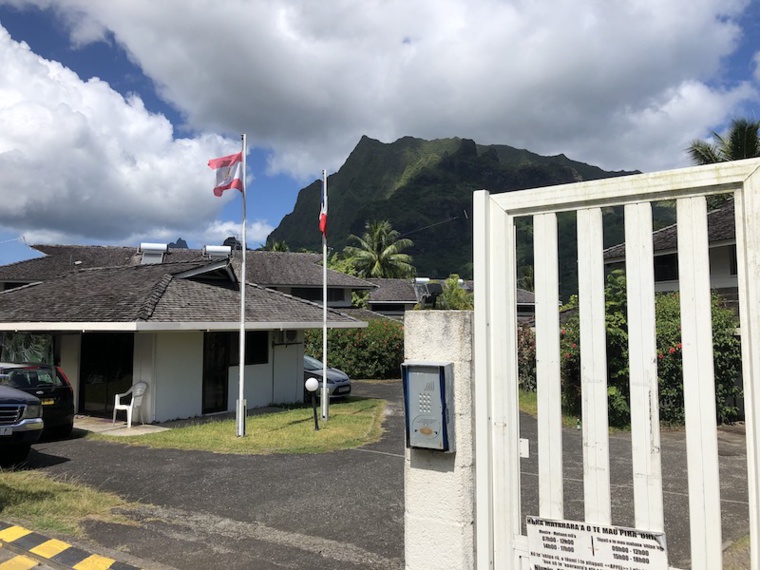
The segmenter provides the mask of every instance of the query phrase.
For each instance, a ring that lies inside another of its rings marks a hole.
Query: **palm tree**
[[[702,140],[695,140],[690,143],[688,151],[693,162],[698,165],[711,164],[760,157],[760,139],[758,133],[760,129],[760,121],[753,121],[746,119],[733,119],[727,135],[722,136],[714,132],[712,133],[715,143]]]
[[[289,247],[284,240],[280,241],[276,240],[267,240],[266,244],[261,248],[262,251],[283,252],[289,252]]]
[[[722,136],[713,131],[714,143],[702,140],[695,140],[690,143],[688,151],[693,162],[698,165],[704,165],[760,157],[760,140],[759,135],[760,121],[753,121],[746,119],[734,119],[726,135]],[[708,196],[707,205],[709,210],[715,209],[726,203],[731,198],[729,194]]]
[[[345,246],[344,253],[351,258],[360,277],[393,278],[413,277],[415,271],[412,265],[412,258],[408,255],[400,252],[413,245],[413,241],[405,238],[401,238],[399,232],[393,229],[391,225],[386,219],[382,221],[368,221],[365,225],[366,232],[361,238],[351,234],[348,239],[357,242],[357,246]]]

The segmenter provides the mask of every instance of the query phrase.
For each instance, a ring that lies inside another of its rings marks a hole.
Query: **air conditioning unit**
[[[291,344],[296,342],[298,334],[296,330],[281,330],[275,332],[273,342],[275,344]]]

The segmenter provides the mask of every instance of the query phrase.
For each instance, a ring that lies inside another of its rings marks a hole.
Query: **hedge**
[[[378,379],[399,378],[404,349],[403,334],[403,325],[399,322],[388,319],[377,319],[369,322],[365,329],[328,329],[328,365],[342,370],[355,379]],[[322,330],[308,330],[305,335],[305,353],[316,358],[322,359]]]

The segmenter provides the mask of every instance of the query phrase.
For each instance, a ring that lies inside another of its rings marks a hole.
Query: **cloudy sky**
[[[23,242],[139,245],[141,241],[168,242],[181,236],[194,248],[240,232],[240,195],[232,190],[220,199],[214,197],[208,159],[239,151],[239,133],[247,132],[249,143],[248,241],[257,246],[292,208],[299,188],[340,167],[363,134],[389,143],[404,135],[426,138],[457,136],[529,149],[540,154],[560,154],[608,169],[653,171],[689,165],[685,150],[689,141],[723,129],[732,117],[760,118],[760,6],[747,0],[373,0],[107,0],[0,0],[0,264],[34,255]]]

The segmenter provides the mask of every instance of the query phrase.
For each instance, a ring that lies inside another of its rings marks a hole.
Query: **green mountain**
[[[330,249],[341,251],[346,244],[350,234],[362,235],[366,220],[386,219],[404,236],[414,240],[414,246],[410,251],[419,276],[445,277],[454,272],[468,278],[472,276],[472,192],[485,188],[494,193],[631,174],[627,172],[608,172],[594,166],[571,160],[563,155],[546,157],[504,145],[478,145],[473,140],[454,138],[428,141],[408,136],[388,144],[363,136],[340,170],[328,178],[329,208],[328,236]],[[321,192],[321,179],[300,190],[294,209],[268,237],[268,241],[285,241],[292,252],[301,249],[321,251],[321,237],[317,223]],[[521,225],[520,264],[531,262],[530,228],[527,223]],[[573,220],[561,221],[560,235],[575,231]],[[609,236],[611,244],[621,242],[622,224],[613,224],[621,226]],[[567,287],[573,280],[568,277],[564,280]]]

